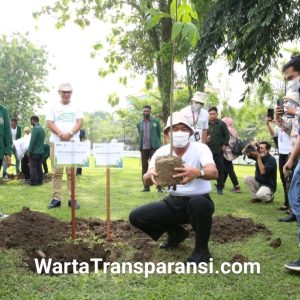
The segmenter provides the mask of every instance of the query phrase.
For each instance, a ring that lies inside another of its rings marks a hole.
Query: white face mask
[[[198,110],[203,107],[203,104],[198,102],[193,101],[191,107],[192,105],[192,109],[195,111],[199,111]]]
[[[182,148],[186,146],[188,144],[190,136],[190,132],[178,131],[174,132],[173,133],[173,143],[174,147],[178,148]]]
[[[294,78],[294,79],[287,82],[287,92],[299,92],[300,86],[300,81],[299,83],[300,77],[299,75],[298,77]]]

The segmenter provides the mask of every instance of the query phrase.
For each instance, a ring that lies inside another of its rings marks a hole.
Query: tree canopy
[[[35,45],[26,38],[28,37],[18,34],[14,34],[11,38],[4,35],[0,38],[0,103],[7,107],[11,117],[18,117],[21,121],[25,121],[29,122],[29,118],[37,107],[41,107],[44,102],[40,95],[48,89],[45,86],[45,82],[48,72],[46,67],[47,61],[47,54],[44,48]]]
[[[230,66],[229,72],[240,71],[246,83],[254,82],[257,79],[261,80],[264,75],[271,65],[273,59],[277,57],[282,43],[299,38],[300,34],[300,21],[299,17],[300,5],[300,0],[267,0],[263,1],[257,0],[218,0],[216,1],[205,1],[209,6],[204,18],[201,23],[200,32],[200,40],[192,60],[192,78],[194,85],[199,88],[203,88],[207,73],[208,66],[212,63],[217,56],[222,54],[226,56]],[[195,3],[199,10],[203,8],[203,0]]]

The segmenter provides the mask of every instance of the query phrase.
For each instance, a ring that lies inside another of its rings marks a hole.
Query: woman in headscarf
[[[237,132],[233,126],[233,122],[232,118],[226,117],[221,120],[225,122],[225,124],[226,124],[230,134],[230,138],[228,146],[225,147],[223,156],[224,162],[224,185],[229,174],[229,176],[232,182],[233,186],[232,192],[239,193],[241,192],[239,184],[232,162],[234,159],[238,157],[232,153],[232,148],[238,138],[238,136]]]

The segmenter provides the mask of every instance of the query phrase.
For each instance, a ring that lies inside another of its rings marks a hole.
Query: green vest
[[[6,155],[11,155],[12,151],[12,146],[13,142],[12,141],[12,137],[10,127],[10,122],[9,115],[7,110],[4,106],[0,105],[0,160],[2,160],[5,154]]]
[[[152,118],[149,120],[151,121],[150,134],[150,139],[151,149],[156,149],[160,148],[161,144],[161,132],[160,123],[158,119]],[[139,140],[140,150],[142,150],[143,146],[143,120],[141,120],[137,125],[139,136]]]

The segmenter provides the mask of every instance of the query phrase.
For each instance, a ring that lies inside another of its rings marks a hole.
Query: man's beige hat
[[[202,92],[197,91],[194,95],[192,99],[190,100],[198,102],[205,104],[206,102],[207,94]]]
[[[288,100],[292,100],[298,104],[300,103],[299,94],[298,92],[287,92],[287,93],[283,98],[283,100],[288,99]]]
[[[59,86],[58,90],[61,91],[73,91],[72,87],[70,83],[61,83]]]
[[[181,123],[186,125],[190,130],[194,131],[190,124],[189,119],[185,117],[186,116],[179,112],[174,112],[172,115],[172,125],[175,125]],[[170,117],[169,115],[167,122],[167,123],[163,131],[166,135],[166,131],[170,128]]]

